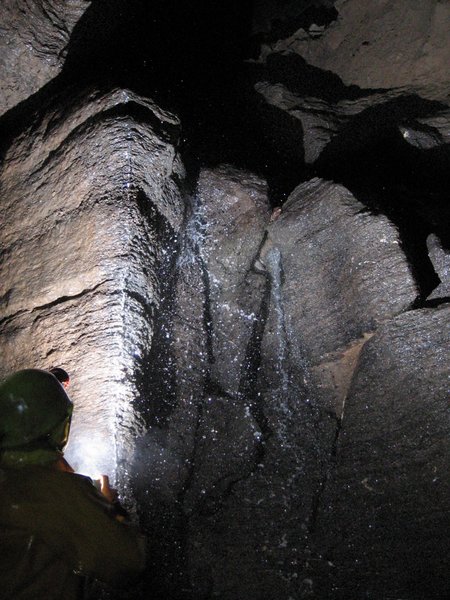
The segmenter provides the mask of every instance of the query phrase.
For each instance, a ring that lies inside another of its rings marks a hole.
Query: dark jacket
[[[107,584],[115,586],[137,576],[144,568],[144,546],[142,538],[134,527],[116,519],[113,506],[96,490],[89,478],[76,474],[63,472],[40,466],[28,466],[18,469],[0,467],[0,600],[71,600],[82,597],[82,590],[85,576],[94,577]]]

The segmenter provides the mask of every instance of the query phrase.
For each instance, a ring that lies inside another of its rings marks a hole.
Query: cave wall
[[[23,0],[6,0],[2,4],[1,14],[2,22],[2,35],[0,43],[0,67],[2,72],[0,113],[2,114],[40,89],[59,73],[63,67],[71,34],[87,8],[89,4],[77,0],[65,3],[49,0],[38,2]]]
[[[159,304],[159,282],[156,274],[170,237],[179,229],[184,212],[177,182],[183,177],[183,168],[173,144],[178,135],[178,120],[130,91],[118,89],[105,92],[69,90],[54,98],[29,118],[29,122],[14,138],[7,151],[1,176],[2,202],[2,322],[2,374],[24,367],[48,368],[61,364],[71,373],[73,384],[71,392],[76,407],[68,456],[77,468],[93,476],[101,469],[115,475],[121,461],[129,462],[133,449],[133,439],[143,427],[133,404],[138,402],[142,373],[153,335],[152,317]]]
[[[449,190],[448,4],[432,0],[413,7],[405,2],[262,1],[254,3],[253,40],[258,52],[232,87],[230,74],[219,69],[226,55],[201,61],[201,46],[187,72],[193,81],[191,90],[182,80],[193,33],[208,29],[206,3],[193,7],[192,30],[157,2],[152,10],[136,0],[125,16],[122,3],[26,1],[1,5],[5,31],[0,101],[2,117],[0,377],[18,368],[64,366],[72,375],[71,395],[76,407],[68,458],[79,470],[110,472],[148,539],[148,568],[140,591],[124,592],[117,597],[221,600],[299,598],[444,600],[448,591],[448,470]],[[166,26],[171,48],[167,64],[160,58],[165,48],[130,43],[159,28]],[[187,124],[153,98],[162,81],[180,94],[176,103]],[[227,39],[224,10],[210,22],[224,24],[210,49]],[[125,87],[121,63],[133,73],[132,85]],[[197,146],[187,140],[181,125],[190,132]],[[147,71],[153,57],[161,68]],[[227,85],[214,87],[222,75]],[[117,39],[120,57],[112,51]]]
[[[400,88],[415,89],[425,97],[448,100],[449,73],[446,67],[450,58],[450,50],[447,39],[450,16],[450,8],[446,2],[428,0],[418,3],[407,4],[402,0],[377,0],[370,2],[354,0],[311,0],[288,2],[272,2],[263,0],[256,3],[256,12],[254,26],[255,33],[263,33],[262,57],[274,53],[298,55],[310,65],[337,75],[347,87],[353,85],[367,89],[385,89]]]

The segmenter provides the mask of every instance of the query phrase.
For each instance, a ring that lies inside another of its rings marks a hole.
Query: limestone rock
[[[447,41],[450,31],[450,8],[448,3],[437,0],[426,0],[418,5],[399,0],[388,2],[381,0],[362,2],[358,0],[339,0],[333,4],[338,13],[337,19],[328,26],[319,39],[297,33],[270,46],[270,52],[293,52],[302,56],[308,63],[326,71],[330,71],[338,75],[346,85],[356,85],[362,88],[405,88],[418,91],[422,96],[435,99],[448,100],[450,50]]]
[[[323,581],[328,577],[327,588],[322,590],[323,597],[335,598],[392,596],[419,599],[445,597],[448,589],[449,541],[447,533],[450,504],[450,490],[448,476],[450,450],[449,423],[449,349],[450,311],[448,306],[408,312],[382,325],[362,350],[355,375],[348,394],[334,468],[328,492],[323,502],[322,541],[331,540],[328,549],[322,548],[330,564],[324,566]]]
[[[253,174],[227,166],[201,170],[197,191],[186,214],[187,219],[173,271],[174,277],[165,300],[165,314],[157,316],[162,336],[156,334],[158,353],[151,357],[151,370],[161,373],[156,379],[151,375],[149,416],[150,426],[140,443],[136,463],[139,497],[145,505],[150,489],[151,505],[144,512],[142,520],[151,538],[153,533],[159,537],[154,543],[154,577],[151,584],[167,589],[167,573],[162,569],[171,568],[191,579],[197,594],[205,586],[204,571],[212,566],[215,557],[201,558],[213,539],[202,523],[206,517],[220,512],[237,482],[250,476],[260,455],[262,433],[258,421],[250,408],[251,399],[247,395],[248,380],[253,374],[249,353],[265,288],[265,277],[252,271],[252,265],[258,252],[269,217],[266,183]],[[174,547],[183,548],[187,554],[174,558]],[[167,526],[174,518],[178,514],[178,526]]]
[[[265,204],[250,202],[248,195],[255,185],[255,178],[243,175],[239,184],[237,171],[228,170],[204,172],[200,180],[200,198],[204,204],[205,234],[202,256],[210,278],[211,356],[213,360],[209,384],[212,388],[199,419],[195,465],[185,504],[189,511],[187,545],[194,594],[199,598],[207,588],[215,596],[229,598],[248,596],[257,599],[295,595],[304,572],[303,564],[308,551],[308,531],[314,519],[315,505],[322,476],[322,461],[331,444],[334,424],[329,417],[322,419],[306,394],[304,363],[295,365],[298,355],[290,349],[284,325],[285,317],[280,303],[282,282],[279,258],[276,253],[264,261],[272,263],[265,274],[259,260],[253,265],[259,274],[248,272],[265,237],[247,229],[254,218],[260,223],[268,218]],[[248,297],[237,281],[253,281],[255,319],[244,329],[241,310]],[[216,395],[224,387],[228,395],[220,397]],[[214,485],[205,477],[215,473]],[[257,200],[260,193],[258,185],[253,193]],[[298,429],[301,422],[303,434],[299,437]]]
[[[439,138],[442,144],[450,144],[450,110],[442,110],[435,114],[435,115],[418,119],[418,122],[424,126],[432,128],[432,130],[436,131]]]
[[[416,122],[401,124],[399,128],[405,140],[410,144],[422,150],[427,150],[447,145],[450,143],[450,110],[444,110],[432,115],[417,119]]]
[[[125,90],[93,91],[81,94],[69,90],[41,109],[15,136],[6,154],[1,180],[4,219],[2,225],[1,300],[2,374],[24,367],[47,368],[58,363],[71,373],[73,383],[71,394],[76,406],[68,455],[76,467],[93,475],[100,469],[110,473],[127,468],[133,449],[134,439],[142,427],[137,407],[144,369],[152,343],[154,317],[160,302],[160,271],[168,239],[179,229],[184,213],[178,183],[184,171],[175,149],[178,133],[178,121],[153,103]]]
[[[2,31],[0,39],[0,70],[2,74],[0,88],[0,115],[40,89],[61,71],[67,51],[71,33],[89,6],[88,2],[81,0],[71,0],[67,2],[60,2],[56,0],[5,0],[1,3],[0,12]]]
[[[284,283],[281,292],[290,346],[298,349],[298,364],[303,357],[314,368],[337,360],[346,362],[350,356],[346,352],[386,320],[408,308],[417,297],[417,289],[395,227],[385,216],[371,214],[342,186],[314,178],[294,190],[276,221],[270,224],[267,246],[261,255],[264,263],[264,253],[275,247],[279,251]],[[321,367],[318,372],[318,386],[327,389],[326,378],[333,378],[332,374],[325,375]]]
[[[264,230],[269,218],[269,207],[266,184],[254,176],[226,166],[215,170],[203,170],[199,179],[198,196],[200,207],[200,218],[203,222],[203,241],[201,245],[201,254],[208,277],[208,290],[211,316],[210,333],[214,361],[211,367],[211,376],[213,383],[230,395],[235,395],[238,391],[248,343],[259,312],[265,279],[251,271],[262,241]]]
[[[433,300],[441,298],[448,298],[450,295],[450,252],[444,249],[438,237],[434,234],[430,234],[427,239],[427,243],[429,255],[440,281],[440,283],[436,289],[429,295],[428,300]]]
[[[291,136],[295,132],[297,136],[292,143],[297,143],[302,150],[305,163],[310,164],[314,163],[331,140],[340,135],[356,116],[373,107],[380,106],[393,100],[397,97],[396,93],[379,94],[375,93],[353,99],[349,98],[338,101],[333,101],[318,97],[310,96],[305,97],[298,93],[294,93],[281,83],[271,83],[264,81],[255,84],[255,90],[264,97],[266,102],[289,116],[290,124],[279,117],[280,124],[277,128],[277,114],[272,111],[267,123],[267,130],[272,130],[275,143],[279,143],[282,135],[290,135],[283,129],[291,129]],[[370,139],[371,131],[365,131],[366,137]],[[300,129],[294,126],[296,122],[300,122]],[[261,111],[262,117],[265,118],[265,112]]]

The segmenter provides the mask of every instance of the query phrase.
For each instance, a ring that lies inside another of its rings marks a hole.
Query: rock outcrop
[[[61,72],[67,53],[71,34],[90,4],[82,0],[71,0],[63,3],[53,0],[4,0],[0,8],[2,35],[0,39],[0,69],[2,73],[0,88],[0,115],[37,91]]]
[[[309,27],[302,27],[285,39],[273,42],[263,49],[263,54],[288,52],[300,55],[308,64],[336,74],[348,86],[354,85],[366,89],[405,88],[410,91],[415,90],[422,96],[448,101],[449,77],[447,66],[450,60],[450,50],[447,42],[450,24],[450,9],[447,3],[436,0],[427,0],[417,5],[412,5],[400,0],[391,1],[379,0],[364,2],[357,0],[338,0],[332,3],[337,15],[320,29],[313,30]],[[330,1],[308,3],[322,5],[330,10]]]
[[[438,237],[431,233],[427,240],[427,244],[429,255],[440,281],[439,285],[434,289],[428,298],[430,300],[445,299],[450,297],[450,252],[444,249]]]
[[[159,327],[166,335],[166,351],[155,357],[155,368],[161,374],[153,396],[148,432],[142,440],[136,460],[138,496],[144,499],[150,489],[154,509],[141,517],[153,541],[154,575],[150,585],[167,590],[167,582],[153,580],[166,577],[163,572],[171,571],[170,594],[180,594],[172,585],[187,586],[186,581],[179,583],[176,563],[186,579],[191,580],[195,594],[201,594],[206,585],[218,585],[209,570],[214,569],[212,557],[205,559],[213,539],[201,525],[205,516],[218,513],[235,485],[257,468],[263,437],[258,411],[247,391],[255,376],[251,350],[259,320],[259,313],[265,292],[265,278],[252,270],[270,214],[265,183],[252,174],[226,166],[213,170],[202,170],[197,191],[192,203],[179,255],[175,267],[169,310],[160,315]],[[185,554],[174,557],[173,536]],[[173,375],[168,377],[167,368],[173,362]]]
[[[357,354],[357,348],[385,321],[410,307],[419,293],[409,265],[401,246],[398,232],[385,216],[372,214],[342,186],[315,179],[295,189],[283,207],[280,217],[269,226],[266,244],[262,251],[262,260],[275,249],[280,253],[280,266],[284,280],[281,292],[286,319],[286,328],[291,334],[290,347],[299,354],[291,369],[305,359],[315,376],[314,389],[321,392],[328,407],[339,415]]]
[[[17,134],[7,151],[1,176],[3,221],[2,225],[1,298],[2,374],[23,367],[49,367],[60,363],[71,373],[73,382],[72,396],[76,405],[71,444],[67,453],[78,468],[92,474],[99,468],[114,473],[120,461],[129,462],[133,447],[133,439],[142,426],[135,405],[153,333],[153,318],[159,304],[159,283],[157,274],[169,239],[180,227],[184,211],[178,187],[183,169],[174,146],[178,135],[178,120],[151,102],[125,90],[111,92],[65,93],[34,115],[29,125]]]
[[[343,422],[338,444],[335,465],[323,509],[328,517],[319,520],[322,526],[321,539],[331,541],[323,555],[329,562],[324,561],[317,582],[319,589],[326,580],[330,587],[322,586],[322,593],[328,598],[371,597],[444,598],[448,589],[449,543],[447,533],[447,520],[450,507],[450,489],[447,478],[449,447],[448,426],[449,406],[448,363],[450,311],[448,306],[408,312],[383,325],[363,348],[347,397]]]
[[[386,387],[403,378],[402,365],[421,338],[422,312],[407,312],[419,294],[395,227],[385,216],[370,213],[344,187],[317,179],[297,187],[283,208],[269,218],[263,183],[249,173],[225,167],[202,171],[185,236],[175,268],[170,309],[159,326],[170,340],[161,360],[174,367],[153,399],[150,426],[142,441],[136,462],[140,497],[151,495],[153,509],[142,517],[153,543],[154,573],[170,573],[172,595],[180,585],[197,597],[239,598],[250,594],[253,598],[300,597],[345,597],[352,584],[344,585],[334,571],[334,543],[341,543],[341,531],[327,510],[346,510],[339,488],[352,485],[353,463],[341,472],[337,467],[345,458],[344,439],[353,444],[352,428],[365,410],[360,404],[368,401],[361,385],[359,401],[355,401],[356,382],[370,377],[370,384],[395,402]],[[386,341],[378,361],[391,364],[389,379],[373,370],[374,360],[364,358],[374,343],[392,328],[401,337],[394,351],[399,363],[389,361]],[[435,340],[440,369],[446,369],[441,339]],[[447,321],[447,311],[436,311],[440,327],[433,325],[436,336]],[[364,529],[364,502],[360,502],[360,526]],[[442,394],[443,374],[438,375],[437,394]],[[412,377],[406,396],[414,395],[415,381]],[[352,519],[354,502],[342,519]],[[167,584],[159,580],[155,588],[167,591]],[[349,563],[342,572],[353,577]],[[373,424],[375,440],[380,425]],[[442,483],[443,503],[448,498]],[[380,417],[387,408],[379,404]],[[354,536],[363,535],[356,526]]]

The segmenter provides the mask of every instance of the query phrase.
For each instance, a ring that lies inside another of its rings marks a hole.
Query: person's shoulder
[[[90,478],[79,474],[60,471],[55,469],[51,466],[33,465],[28,465],[20,468],[0,467],[0,488],[8,489],[10,493],[15,493],[24,497],[33,497],[37,496],[41,497],[50,496],[55,497],[67,495],[76,497],[78,493],[87,494],[95,494],[96,490]]]

